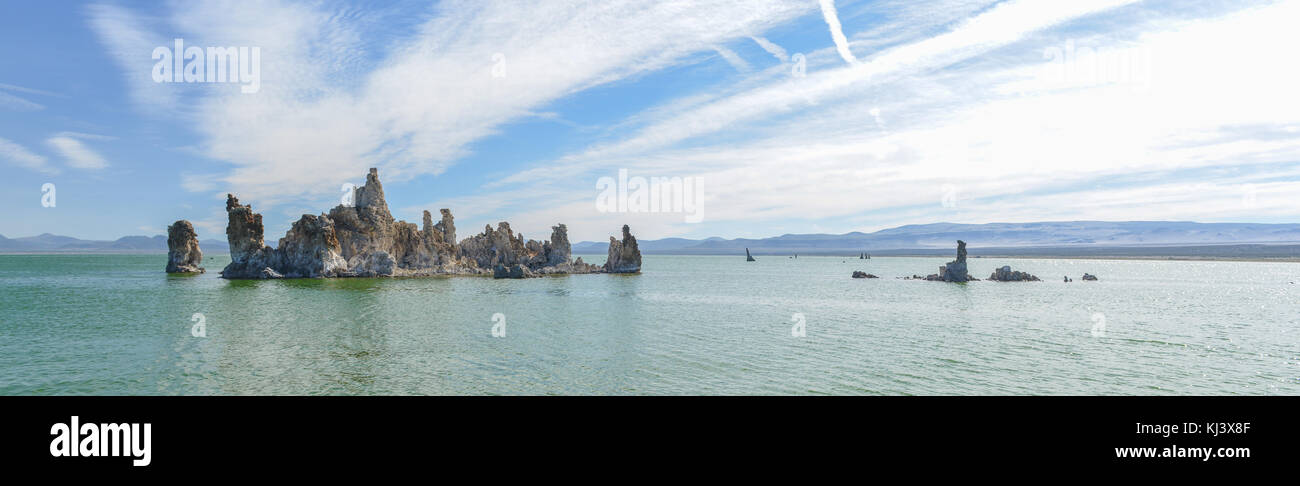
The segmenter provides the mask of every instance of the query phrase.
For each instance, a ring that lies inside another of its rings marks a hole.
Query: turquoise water
[[[760,257],[752,264],[739,257],[646,255],[643,275],[582,275],[513,281],[476,277],[259,281],[225,281],[215,275],[228,259],[220,254],[205,264],[210,273],[192,278],[164,275],[165,255],[0,255],[0,394],[1122,394],[1300,395],[1300,263],[971,259],[972,274],[982,278],[1003,263],[1042,276],[1046,282],[953,284],[900,280],[896,276],[933,273],[947,258],[902,258]],[[191,336],[195,313],[202,313],[207,337]],[[806,337],[792,337],[795,313],[804,315]],[[495,313],[505,316],[505,337],[492,337]],[[853,269],[881,275],[877,280],[850,279]],[[1098,274],[1100,282],[1078,281],[1083,272]]]

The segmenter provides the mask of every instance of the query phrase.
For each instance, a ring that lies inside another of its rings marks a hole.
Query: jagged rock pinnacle
[[[622,242],[611,236],[607,261],[603,268],[606,273],[636,273],[640,271],[641,263],[641,255],[635,238],[631,235],[629,225],[624,225],[622,229]]]
[[[200,266],[202,259],[202,254],[193,225],[188,220],[179,220],[168,227],[168,262],[166,268],[166,273],[202,273],[206,270]]]

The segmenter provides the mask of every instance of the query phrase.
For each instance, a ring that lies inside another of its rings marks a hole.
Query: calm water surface
[[[918,258],[758,257],[646,256],[641,276],[587,275],[520,280],[464,278],[225,281],[215,274],[229,259],[221,254],[204,263],[211,273],[191,278],[164,275],[165,255],[0,255],[0,394],[1064,394],[1300,394],[1300,263],[971,259],[972,274],[982,278],[1005,263],[1045,278],[1041,283],[973,282],[965,285],[899,280],[898,276],[932,273],[949,258]],[[195,313],[204,315],[207,338],[190,336]],[[505,316],[506,337],[491,337],[495,313]],[[806,321],[806,337],[791,337],[795,313]],[[850,279],[853,269],[881,275],[877,280]],[[1083,272],[1100,275],[1099,283],[1078,280]]]

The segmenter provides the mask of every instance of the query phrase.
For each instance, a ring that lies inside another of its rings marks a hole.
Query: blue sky
[[[158,234],[174,219],[191,219],[203,238],[224,238],[224,193],[231,192],[263,214],[272,245],[302,213],[323,213],[339,202],[343,183],[361,184],[367,167],[378,167],[395,217],[418,223],[421,209],[451,208],[462,236],[503,219],[530,238],[545,238],[555,222],[567,223],[573,240],[602,240],[628,222],[640,237],[758,237],[789,233],[869,231],[913,223],[1073,220],[1300,222],[1300,68],[1294,60],[1300,3],[1257,1],[786,1],[774,0],[531,2],[482,0],[443,2],[242,2],[197,0],[180,2],[5,2],[0,20],[0,169],[0,233],[11,238],[48,232],[95,239]],[[155,50],[180,38],[188,45],[258,48],[258,92],[242,93],[245,83],[159,83],[152,78]],[[699,181],[698,223],[677,212],[619,212],[600,209],[601,177],[617,177],[621,168],[634,177],[678,177]],[[45,182],[56,187],[55,207],[41,206]]]

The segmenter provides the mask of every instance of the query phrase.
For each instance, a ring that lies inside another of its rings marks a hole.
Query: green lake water
[[[641,275],[577,275],[511,281],[477,277],[249,281],[227,281],[216,276],[229,258],[222,254],[204,260],[209,273],[193,277],[164,275],[165,255],[0,255],[0,393],[8,395],[411,394],[1128,394],[1300,395],[1300,263],[970,259],[971,274],[983,278],[1003,264],[1041,276],[1045,282],[952,284],[896,279],[905,275],[934,273],[948,258],[759,257],[752,264],[739,257],[646,255]],[[192,337],[195,314],[201,314],[207,337]],[[494,313],[504,318],[505,337],[493,337]],[[853,269],[880,275],[881,279],[850,279]],[[805,337],[791,336],[797,322],[804,322]],[[1099,282],[1080,281],[1083,272],[1099,275]],[[601,254],[583,260],[604,262]]]

